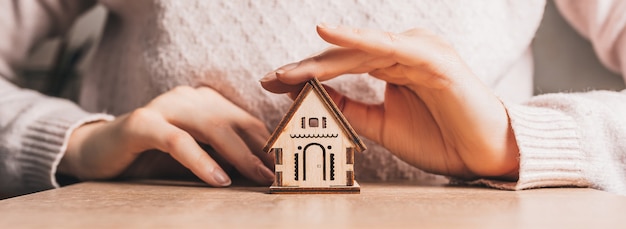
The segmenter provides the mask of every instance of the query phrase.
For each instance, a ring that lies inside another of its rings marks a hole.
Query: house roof
[[[263,149],[264,152],[269,152],[276,141],[283,132],[287,125],[301,105],[309,91],[313,90],[313,92],[317,94],[326,108],[330,111],[331,115],[337,120],[342,130],[353,143],[357,151],[360,152],[366,149],[366,147],[359,137],[338,108],[317,78],[313,78],[307,82],[297,97],[294,102],[273,133]]]

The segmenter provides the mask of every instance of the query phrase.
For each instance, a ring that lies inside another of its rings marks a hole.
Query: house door
[[[321,183],[322,180],[326,180],[326,153],[324,148],[321,144],[315,143],[311,143],[304,147],[303,154],[303,180],[307,183],[314,184]]]

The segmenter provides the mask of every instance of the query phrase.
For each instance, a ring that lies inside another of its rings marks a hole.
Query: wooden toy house
[[[285,116],[281,121],[264,148],[265,152],[275,154],[275,182],[270,188],[270,193],[360,193],[360,187],[354,178],[354,153],[364,151],[366,147],[341,113],[319,81],[314,78],[306,83],[304,87]]]

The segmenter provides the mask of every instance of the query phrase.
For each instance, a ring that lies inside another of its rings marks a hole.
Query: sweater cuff
[[[56,111],[42,116],[35,121],[31,126],[27,127],[23,140],[23,150],[19,161],[24,170],[24,177],[25,187],[31,190],[42,190],[60,187],[55,176],[58,165],[66,150],[70,136],[75,129],[80,126],[87,123],[97,121],[111,121],[115,117],[105,114],[90,114],[78,108],[76,110],[70,111]]]
[[[557,110],[547,108],[522,105],[505,104],[519,149],[519,178],[517,182],[508,182],[486,179],[477,180],[467,183],[485,185],[490,187],[509,190],[517,190],[546,187],[560,187],[564,186],[575,187],[586,187],[590,186],[584,175],[583,166],[585,161],[580,144],[580,134],[573,118]]]

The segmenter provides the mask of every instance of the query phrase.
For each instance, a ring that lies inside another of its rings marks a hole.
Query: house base
[[[321,187],[304,187],[282,186],[270,186],[269,191],[270,194],[360,194],[360,185],[355,180],[353,186],[343,186]]]

